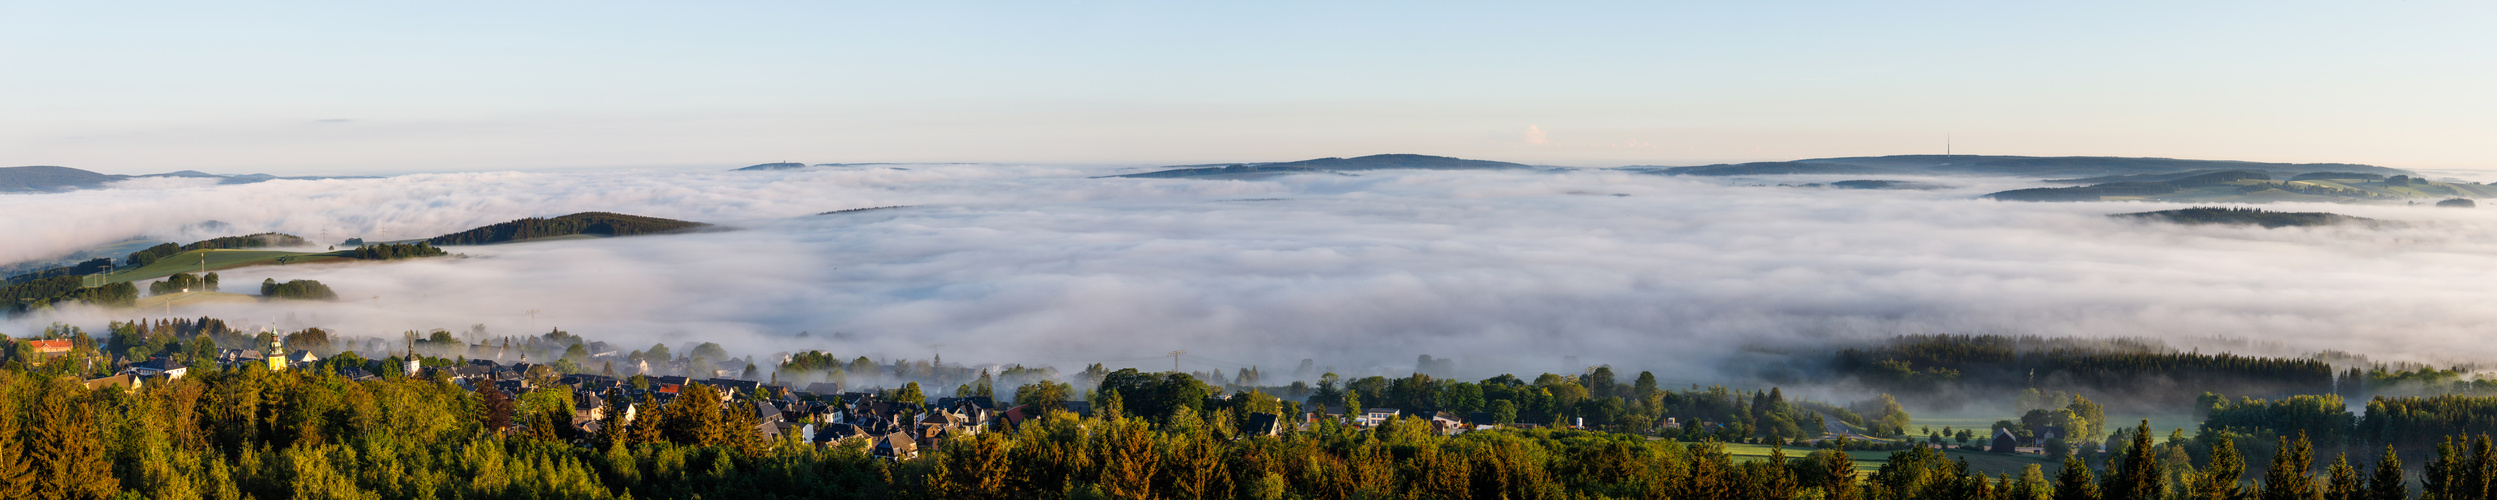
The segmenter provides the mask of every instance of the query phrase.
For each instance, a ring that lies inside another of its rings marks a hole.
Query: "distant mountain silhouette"
[[[135,178],[168,177],[189,178],[220,178],[220,184],[243,184],[283,179],[300,180],[372,178],[352,176],[320,176],[282,177],[265,174],[221,175],[188,170],[167,173],[133,176],[129,175],[105,174],[60,166],[23,166],[19,167],[0,167],[0,193],[21,192],[55,192],[99,188],[111,182]]]
[[[922,162],[900,163],[832,163],[810,164],[790,162],[760,164],[731,170],[734,171],[761,171],[792,170],[827,167],[857,167],[907,165],[964,165],[968,163],[934,163]],[[895,169],[908,170],[900,167],[890,167]]]
[[[2259,171],[2292,174],[2336,171],[2337,175],[2360,174],[2408,174],[2403,170],[2365,165],[2330,163],[2309,164],[2157,158],[1988,156],[1972,155],[1901,155],[1895,156],[1826,158],[1789,161],[1674,167],[1635,166],[1623,168],[1667,175],[1728,176],[1800,174],[1886,174],[1985,175],[2042,178],[2098,178],[2094,179],[2072,179],[2076,183],[2136,182],[2160,182],[2168,179],[2113,178],[2124,176],[2177,174],[2200,171]]]
[[[1129,178],[1234,178],[1306,173],[1398,169],[1453,170],[1481,170],[1535,168],[1529,165],[1514,163],[1411,154],[1383,154],[1350,158],[1325,158],[1288,162],[1174,166],[1151,172],[1110,176]]]
[[[106,183],[126,179],[130,176],[104,174],[72,168],[55,166],[23,166],[0,168],[0,192],[53,192],[98,187]]]

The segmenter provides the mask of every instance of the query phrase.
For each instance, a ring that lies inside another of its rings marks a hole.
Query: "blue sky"
[[[1401,152],[1565,165],[1686,164],[1828,156],[1939,152],[1947,134],[1961,153],[2149,156],[2377,164],[2409,168],[2474,169],[2496,156],[2497,35],[2483,27],[2493,7],[2466,3],[2341,4],[2270,2],[2032,4],[2028,3],[1254,3],[682,2],[164,3],[61,2],[0,7],[0,165],[62,165],[107,172],[352,173],[618,167],[731,167],[771,161],[836,162],[940,161],[1154,164],[1281,160]]]

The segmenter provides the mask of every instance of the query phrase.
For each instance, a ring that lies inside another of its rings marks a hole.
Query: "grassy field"
[[[332,261],[354,260],[345,256],[348,251],[322,252],[317,253],[261,250],[214,249],[189,251],[164,258],[147,266],[117,271],[106,276],[110,282],[126,282],[156,279],[182,272],[197,272],[202,269],[202,258],[205,257],[205,269],[209,271],[261,265],[278,265]]]
[[[1737,464],[1765,460],[1770,457],[1772,447],[1764,444],[1725,444],[1725,450]],[[1855,470],[1868,474],[1878,469],[1887,459],[1889,452],[1873,452],[1849,451],[1848,453],[1854,461]],[[1818,450],[1807,446],[1785,446],[1785,452],[1788,460],[1797,460]]]
[[[2009,474],[2017,478],[2030,465],[2039,465],[2050,477],[2060,468],[2060,463],[2038,455],[2011,455],[1953,450],[1945,450],[1944,455],[1953,460],[1966,459],[1973,469],[1988,474]],[[1755,444],[1726,444],[1726,451],[1739,463],[1768,459],[1771,446]],[[1887,459],[1892,452],[1849,451],[1857,471],[1868,474],[1878,469]],[[1800,446],[1786,446],[1785,451],[1789,460],[1807,456],[1817,449]]]

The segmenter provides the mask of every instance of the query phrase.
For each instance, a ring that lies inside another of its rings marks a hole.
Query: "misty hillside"
[[[491,225],[431,238],[424,241],[433,245],[472,245],[515,242],[547,238],[582,235],[591,236],[622,236],[656,234],[710,226],[704,223],[603,212],[584,212],[552,218],[529,218]]]
[[[775,163],[766,163],[735,169],[735,171],[753,171],[782,170],[801,169],[809,166],[803,163],[789,162],[777,162]]]
[[[1829,158],[1680,167],[1623,167],[1629,169],[1667,175],[1724,176],[1806,174],[1918,174],[2010,176],[2044,178],[2078,178],[2232,170],[2249,170],[2292,174],[2326,172],[2384,175],[2410,174],[2402,170],[2366,165],[2330,163],[2307,164],[2156,158],[1984,156],[1974,155],[1899,155],[1895,156]]]
[[[2374,223],[2374,219],[2319,212],[2280,212],[2257,209],[2213,207],[2194,207],[2183,209],[2109,215],[2114,218],[2148,220],[2180,224],[2258,225],[2266,228],[2322,226],[2351,222]]]
[[[1397,169],[1452,170],[1478,170],[1532,168],[1528,165],[1514,163],[1411,154],[1382,154],[1350,158],[1325,158],[1279,163],[1249,163],[1217,165],[1175,166],[1152,172],[1111,176],[1129,178],[1229,178],[1256,177],[1302,173]]]

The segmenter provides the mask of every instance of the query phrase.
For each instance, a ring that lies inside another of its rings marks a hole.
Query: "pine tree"
[[[2104,499],[2111,500],[2155,500],[2164,496],[2161,489],[2165,475],[2155,456],[2146,418],[2134,431],[2119,468],[2110,472],[2102,489]]]
[[[57,379],[44,387],[34,415],[30,458],[35,462],[36,490],[42,497],[72,499],[102,499],[112,495],[118,490],[118,481],[114,478],[105,444],[99,438],[97,420],[85,398],[88,392],[81,383],[68,379]]]
[[[1829,454],[1821,466],[1828,474],[1828,482],[1822,486],[1824,490],[1824,498],[1828,500],[1853,500],[1859,497],[1855,467],[1851,456],[1843,453],[1848,441],[1841,435],[1836,441],[1836,448],[1840,453]]]
[[[2436,447],[2436,456],[2426,465],[2421,478],[2423,499],[2446,500],[2451,499],[2459,492],[2455,485],[2463,458],[2452,436],[2446,436]]]
[[[2280,439],[2281,448],[2273,459],[2272,464],[2266,475],[2261,496],[2262,500],[2310,500],[2317,491],[2309,473],[2312,469],[2312,446],[2302,430],[2297,441],[2291,442],[2285,437]]]
[[[31,498],[35,484],[34,472],[30,467],[30,461],[19,438],[18,402],[0,397],[0,498]],[[5,391],[8,385],[6,377],[0,377],[0,391]]]
[[[2240,482],[2245,466],[2241,457],[2233,444],[2233,439],[2222,437],[2213,445],[2210,459],[2204,471],[2197,476],[2188,497],[2197,500],[2230,500],[2238,497],[2240,492]]]
[[[2405,500],[2408,494],[2407,483],[2401,463],[2393,446],[2387,445],[2385,451],[2379,459],[2374,477],[2369,482],[2367,500]]]
[[[636,445],[657,443],[666,441],[663,432],[662,409],[651,395],[646,392],[636,416],[630,424],[629,442]]]
[[[2040,465],[2032,463],[2025,466],[2021,477],[2014,484],[2007,488],[2005,496],[2006,500],[2047,500],[2050,487]]]
[[[2100,495],[2096,482],[2087,466],[2075,455],[2065,455],[2062,470],[2058,473],[2054,496],[2054,500],[2100,500]]]
[[[2464,472],[2465,479],[2457,484],[2462,488],[2462,496],[2485,500],[2492,489],[2497,489],[2497,471],[2497,443],[2493,443],[2490,435],[2482,434],[2472,441],[2471,453]]]
[[[2364,485],[2347,459],[2347,453],[2336,454],[2336,461],[2328,468],[2330,481],[2325,487],[2324,500],[2363,500]]]

